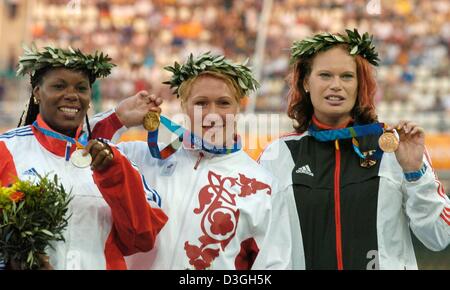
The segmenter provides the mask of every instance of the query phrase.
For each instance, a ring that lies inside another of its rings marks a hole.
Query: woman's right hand
[[[139,91],[138,93],[121,101],[116,109],[117,118],[118,117],[122,124],[128,128],[136,126],[139,126],[143,124],[144,116],[150,111],[161,113],[161,108],[159,107],[162,103],[162,98],[154,95],[150,95],[147,91]]]
[[[106,142],[99,139],[94,139],[89,141],[89,142],[84,150],[85,151],[84,155],[90,154],[92,158],[91,169],[94,171],[102,171],[108,168],[113,163],[114,159],[114,154],[110,146]]]

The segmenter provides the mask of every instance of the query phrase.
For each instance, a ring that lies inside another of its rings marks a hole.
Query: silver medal
[[[85,156],[83,156],[83,150],[77,150],[73,152],[70,158],[71,163],[75,166],[79,168],[84,168],[90,166],[90,165],[92,162],[92,158],[90,154],[88,154]]]

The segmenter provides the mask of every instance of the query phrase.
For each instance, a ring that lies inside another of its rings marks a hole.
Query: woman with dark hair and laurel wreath
[[[160,194],[163,200],[162,207],[170,218],[168,224],[160,233],[156,247],[147,255],[147,261],[139,266],[144,269],[292,269],[291,257],[295,251],[293,245],[299,245],[302,239],[291,236],[288,204],[284,203],[285,190],[279,187],[275,179],[243,151],[236,130],[236,115],[239,111],[240,100],[251,90],[255,90],[258,85],[245,65],[236,64],[226,58],[205,53],[195,58],[191,55],[184,64],[175,63],[174,67],[166,67],[173,75],[168,82],[181,100],[181,108],[191,122],[187,130],[173,123],[165,117],[156,115],[147,107],[146,102],[160,103],[160,99],[142,93],[121,102],[116,109],[96,116],[93,122],[94,131],[108,138],[128,127],[143,125],[148,131],[148,142],[124,142],[117,145],[132,160]],[[175,141],[163,149],[158,148],[158,128],[160,123],[179,136]]]
[[[42,261],[42,267],[58,269],[128,269],[123,257],[152,249],[157,235],[166,222],[167,217],[152,199],[147,202],[147,196],[155,196],[154,191],[148,188],[139,173],[123,154],[113,146],[102,140],[95,139],[88,126],[88,132],[82,132],[83,121],[87,116],[91,95],[91,88],[96,78],[108,76],[113,66],[107,56],[102,54],[86,55],[79,50],[46,47],[42,52],[34,48],[25,50],[25,55],[20,58],[17,75],[31,74],[32,94],[26,109],[17,128],[0,135],[0,183],[4,186],[14,183],[17,178],[21,180],[35,180],[38,176],[57,175],[64,188],[71,191],[72,199],[69,204],[68,225],[64,235],[65,242],[55,242],[44,254],[49,256],[49,261]],[[14,261],[6,261],[13,269]]]
[[[290,99],[288,115],[297,122],[296,132],[283,137],[269,145],[260,157],[260,163],[280,179],[281,185],[289,188],[291,197],[297,208],[297,231],[301,231],[306,269],[418,269],[411,239],[410,230],[431,250],[442,250],[450,243],[450,202],[434,173],[424,145],[424,131],[416,123],[403,121],[392,127],[378,122],[374,104],[374,97],[376,86],[372,65],[377,65],[379,60],[370,36],[366,32],[362,37],[356,29],[342,34],[323,33],[294,43],[292,50],[293,71],[290,77]]]

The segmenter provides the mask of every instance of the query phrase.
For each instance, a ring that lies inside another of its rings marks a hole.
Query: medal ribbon
[[[159,129],[152,131],[148,131],[147,141],[150,152],[153,157],[159,159],[166,159],[179,149],[182,143],[192,148],[199,149],[215,154],[227,154],[235,152],[241,149],[241,143],[239,138],[234,144],[232,148],[217,148],[213,145],[208,143],[188,130],[177,124],[173,122],[164,116],[160,114],[160,120],[161,124],[165,126],[168,130],[177,135],[177,139],[176,139],[171,143],[161,150],[159,149],[157,141],[158,141],[158,135]]]
[[[42,133],[47,136],[56,139],[65,141],[76,145],[77,149],[81,149],[85,148],[88,142],[88,134],[86,133],[82,134],[77,141],[75,138],[69,137],[65,135],[40,127],[37,123],[37,121],[33,121],[33,126]],[[66,160],[67,160],[67,156],[66,155]],[[65,154],[67,155],[68,153]]]
[[[340,129],[332,130],[326,130],[318,131],[314,125],[310,125],[308,129],[309,134],[319,141],[323,142],[339,140],[344,139],[352,139],[353,148],[359,157],[366,160],[369,156],[365,156],[361,153],[358,140],[355,138],[371,135],[375,135],[379,136],[384,132],[384,128],[386,127],[384,123],[374,123],[372,124],[364,125],[344,128]],[[382,151],[377,145],[377,149],[374,155],[369,157],[379,159],[380,159],[382,155]]]

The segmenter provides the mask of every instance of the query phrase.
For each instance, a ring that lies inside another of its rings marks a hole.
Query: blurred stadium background
[[[262,85],[258,93],[242,103],[243,111],[249,114],[279,114],[279,122],[270,126],[280,126],[280,133],[292,132],[292,122],[285,116],[289,51],[292,42],[319,31],[336,32],[354,28],[374,34],[382,65],[377,69],[378,91],[376,98],[380,121],[392,123],[402,119],[414,120],[427,130],[427,146],[438,174],[448,191],[450,180],[450,1],[446,0],[210,0],[23,0],[0,0],[0,133],[17,125],[18,119],[30,94],[29,80],[14,77],[18,58],[22,53],[22,44],[30,45],[33,41],[38,47],[52,45],[66,47],[70,45],[88,52],[100,50],[109,54],[117,65],[110,77],[94,84],[94,113],[114,107],[121,99],[145,88],[164,97],[163,113],[171,116],[179,111],[179,104],[167,87],[161,84],[168,76],[161,68],[176,61],[182,61],[191,53],[196,54],[207,51],[223,54],[237,61],[242,61],[249,57],[256,76]],[[439,253],[431,253],[415,240],[420,267],[424,269],[450,269],[450,249]],[[138,129],[127,132],[123,139],[144,139],[146,133]],[[273,136],[263,137],[257,149],[247,150],[255,158]],[[253,132],[246,132],[244,139],[256,138]]]

